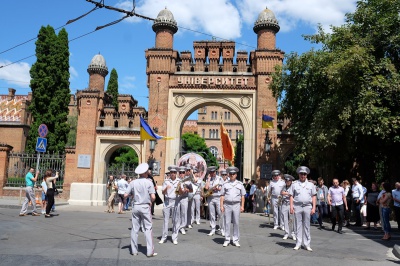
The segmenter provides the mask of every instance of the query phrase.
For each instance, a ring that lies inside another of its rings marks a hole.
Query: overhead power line
[[[84,17],[94,11],[100,8],[104,8],[126,14],[125,16],[120,19],[114,21],[104,25],[96,27],[96,29],[87,33],[81,35],[68,41],[71,42],[91,34],[106,27],[114,25],[122,21],[127,18],[135,16],[147,20],[153,21],[156,19],[139,14],[135,13],[135,0],[133,0],[133,7],[132,11],[129,11],[122,9],[110,6],[104,4],[104,0],[98,2],[91,0],[85,0],[88,2],[92,3],[96,5],[93,9],[86,13],[74,19],[70,20],[65,24],[55,29],[55,31],[78,20]],[[215,38],[226,41],[232,41],[227,39],[210,34],[180,26],[178,28],[190,31]],[[0,54],[4,53],[29,42],[37,39],[39,37],[36,37],[14,46],[4,51],[0,52]],[[14,64],[34,56],[37,54],[32,55],[28,56],[13,62],[0,66],[0,69]],[[240,43],[235,41],[236,44],[243,46],[245,46],[256,49],[256,47],[248,44]]]
[[[55,30],[61,29],[62,28],[84,17],[94,11],[98,9],[99,7],[97,6],[88,12],[82,15],[77,18],[70,20],[65,24],[59,27],[55,28]],[[38,39],[39,36],[32,38],[19,44],[15,45],[12,47],[2,51],[0,53],[1,54],[5,53],[14,49],[18,47],[28,43],[37,39]]]

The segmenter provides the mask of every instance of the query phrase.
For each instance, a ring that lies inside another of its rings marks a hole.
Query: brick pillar
[[[7,174],[9,160],[8,162],[8,156],[13,147],[9,145],[0,143],[0,197],[4,196],[3,195],[3,188],[5,185],[7,181]]]
[[[69,199],[71,183],[75,182],[77,181],[76,166],[77,165],[75,153],[75,147],[67,147],[65,150],[66,155],[65,164],[64,182],[63,185],[63,192],[60,196],[65,199]]]

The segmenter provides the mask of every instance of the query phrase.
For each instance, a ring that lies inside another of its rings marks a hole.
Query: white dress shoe
[[[310,246],[305,246],[305,249],[308,251],[312,252],[313,251]]]
[[[193,228],[192,225],[188,225],[188,228],[191,229]]]
[[[283,240],[287,240],[288,239],[288,235],[284,235]]]
[[[215,231],[211,231],[208,235],[207,233],[208,236],[213,236],[215,233]]]
[[[162,239],[159,241],[159,244],[162,244],[166,242],[166,240]]]
[[[182,228],[180,231],[182,235],[186,235],[186,231]]]
[[[233,242],[233,245],[237,247],[241,247],[240,246],[239,242]]]
[[[147,255],[147,257],[154,257],[158,255],[157,253],[154,253],[150,255]]]
[[[175,239],[173,242],[174,245],[177,245],[178,243],[177,239],[176,241]]]
[[[295,235],[292,235],[292,238],[295,242],[297,239]]]
[[[297,250],[301,249],[300,248],[300,246],[296,246],[292,249]]]
[[[277,230],[278,228],[278,226],[274,226],[273,230]]]
[[[201,223],[198,221],[195,223],[198,225]]]
[[[283,232],[285,230],[284,226],[282,226],[280,227]]]
[[[229,241],[225,241],[223,244],[223,247],[227,247],[228,246],[230,242]]]

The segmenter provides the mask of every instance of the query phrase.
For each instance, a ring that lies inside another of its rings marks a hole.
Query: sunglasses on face
[[[305,173],[299,173],[299,175],[308,175]]]

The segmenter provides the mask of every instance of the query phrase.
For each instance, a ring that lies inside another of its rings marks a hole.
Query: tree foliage
[[[132,168],[138,165],[139,160],[138,156],[132,147],[122,147],[118,149],[111,155],[109,164],[114,167],[118,167],[119,168],[123,166],[121,165],[124,165],[128,167],[132,167]]]
[[[183,133],[181,137],[182,139],[185,143],[185,151],[188,152],[193,152],[198,154],[204,158],[207,164],[207,166],[214,166],[219,167],[219,165],[217,159],[210,151],[206,144],[204,139],[199,136],[199,135],[191,133]]]
[[[303,54],[290,53],[287,57],[285,65],[274,74],[272,88],[275,96],[281,98],[281,108],[285,116],[291,120],[291,131],[296,134],[297,139],[296,158],[303,158],[316,168],[326,163],[333,170],[333,175],[356,175],[368,180],[374,179],[378,176],[395,177],[395,163],[400,157],[400,118],[400,78],[399,74],[400,60],[399,52],[400,44],[400,2],[393,0],[364,0],[358,2],[355,13],[346,15],[346,24],[339,27],[332,27],[332,34],[327,34],[320,28],[316,35],[304,37],[310,41],[321,45],[321,49],[309,51]]]
[[[67,122],[70,128],[70,130],[68,134],[67,142],[66,146],[71,147],[75,146],[76,144],[77,126],[78,116],[76,115],[75,115],[68,116],[67,121]]]
[[[57,36],[51,25],[40,29],[36,45],[36,54],[37,60],[32,66],[30,73],[31,77],[30,86],[32,90],[32,101],[29,108],[33,118],[27,143],[26,150],[34,152],[39,124],[46,124],[48,128],[49,132],[47,136],[47,151],[58,152],[63,153],[67,140],[67,136],[70,129],[67,123],[67,118],[69,111],[68,106],[70,98],[69,79],[69,58],[68,35],[65,29],[62,29]]]
[[[110,74],[110,76],[106,92],[112,97],[112,102],[116,110],[118,111],[118,94],[119,96],[118,89],[118,76],[117,71],[113,68]]]

